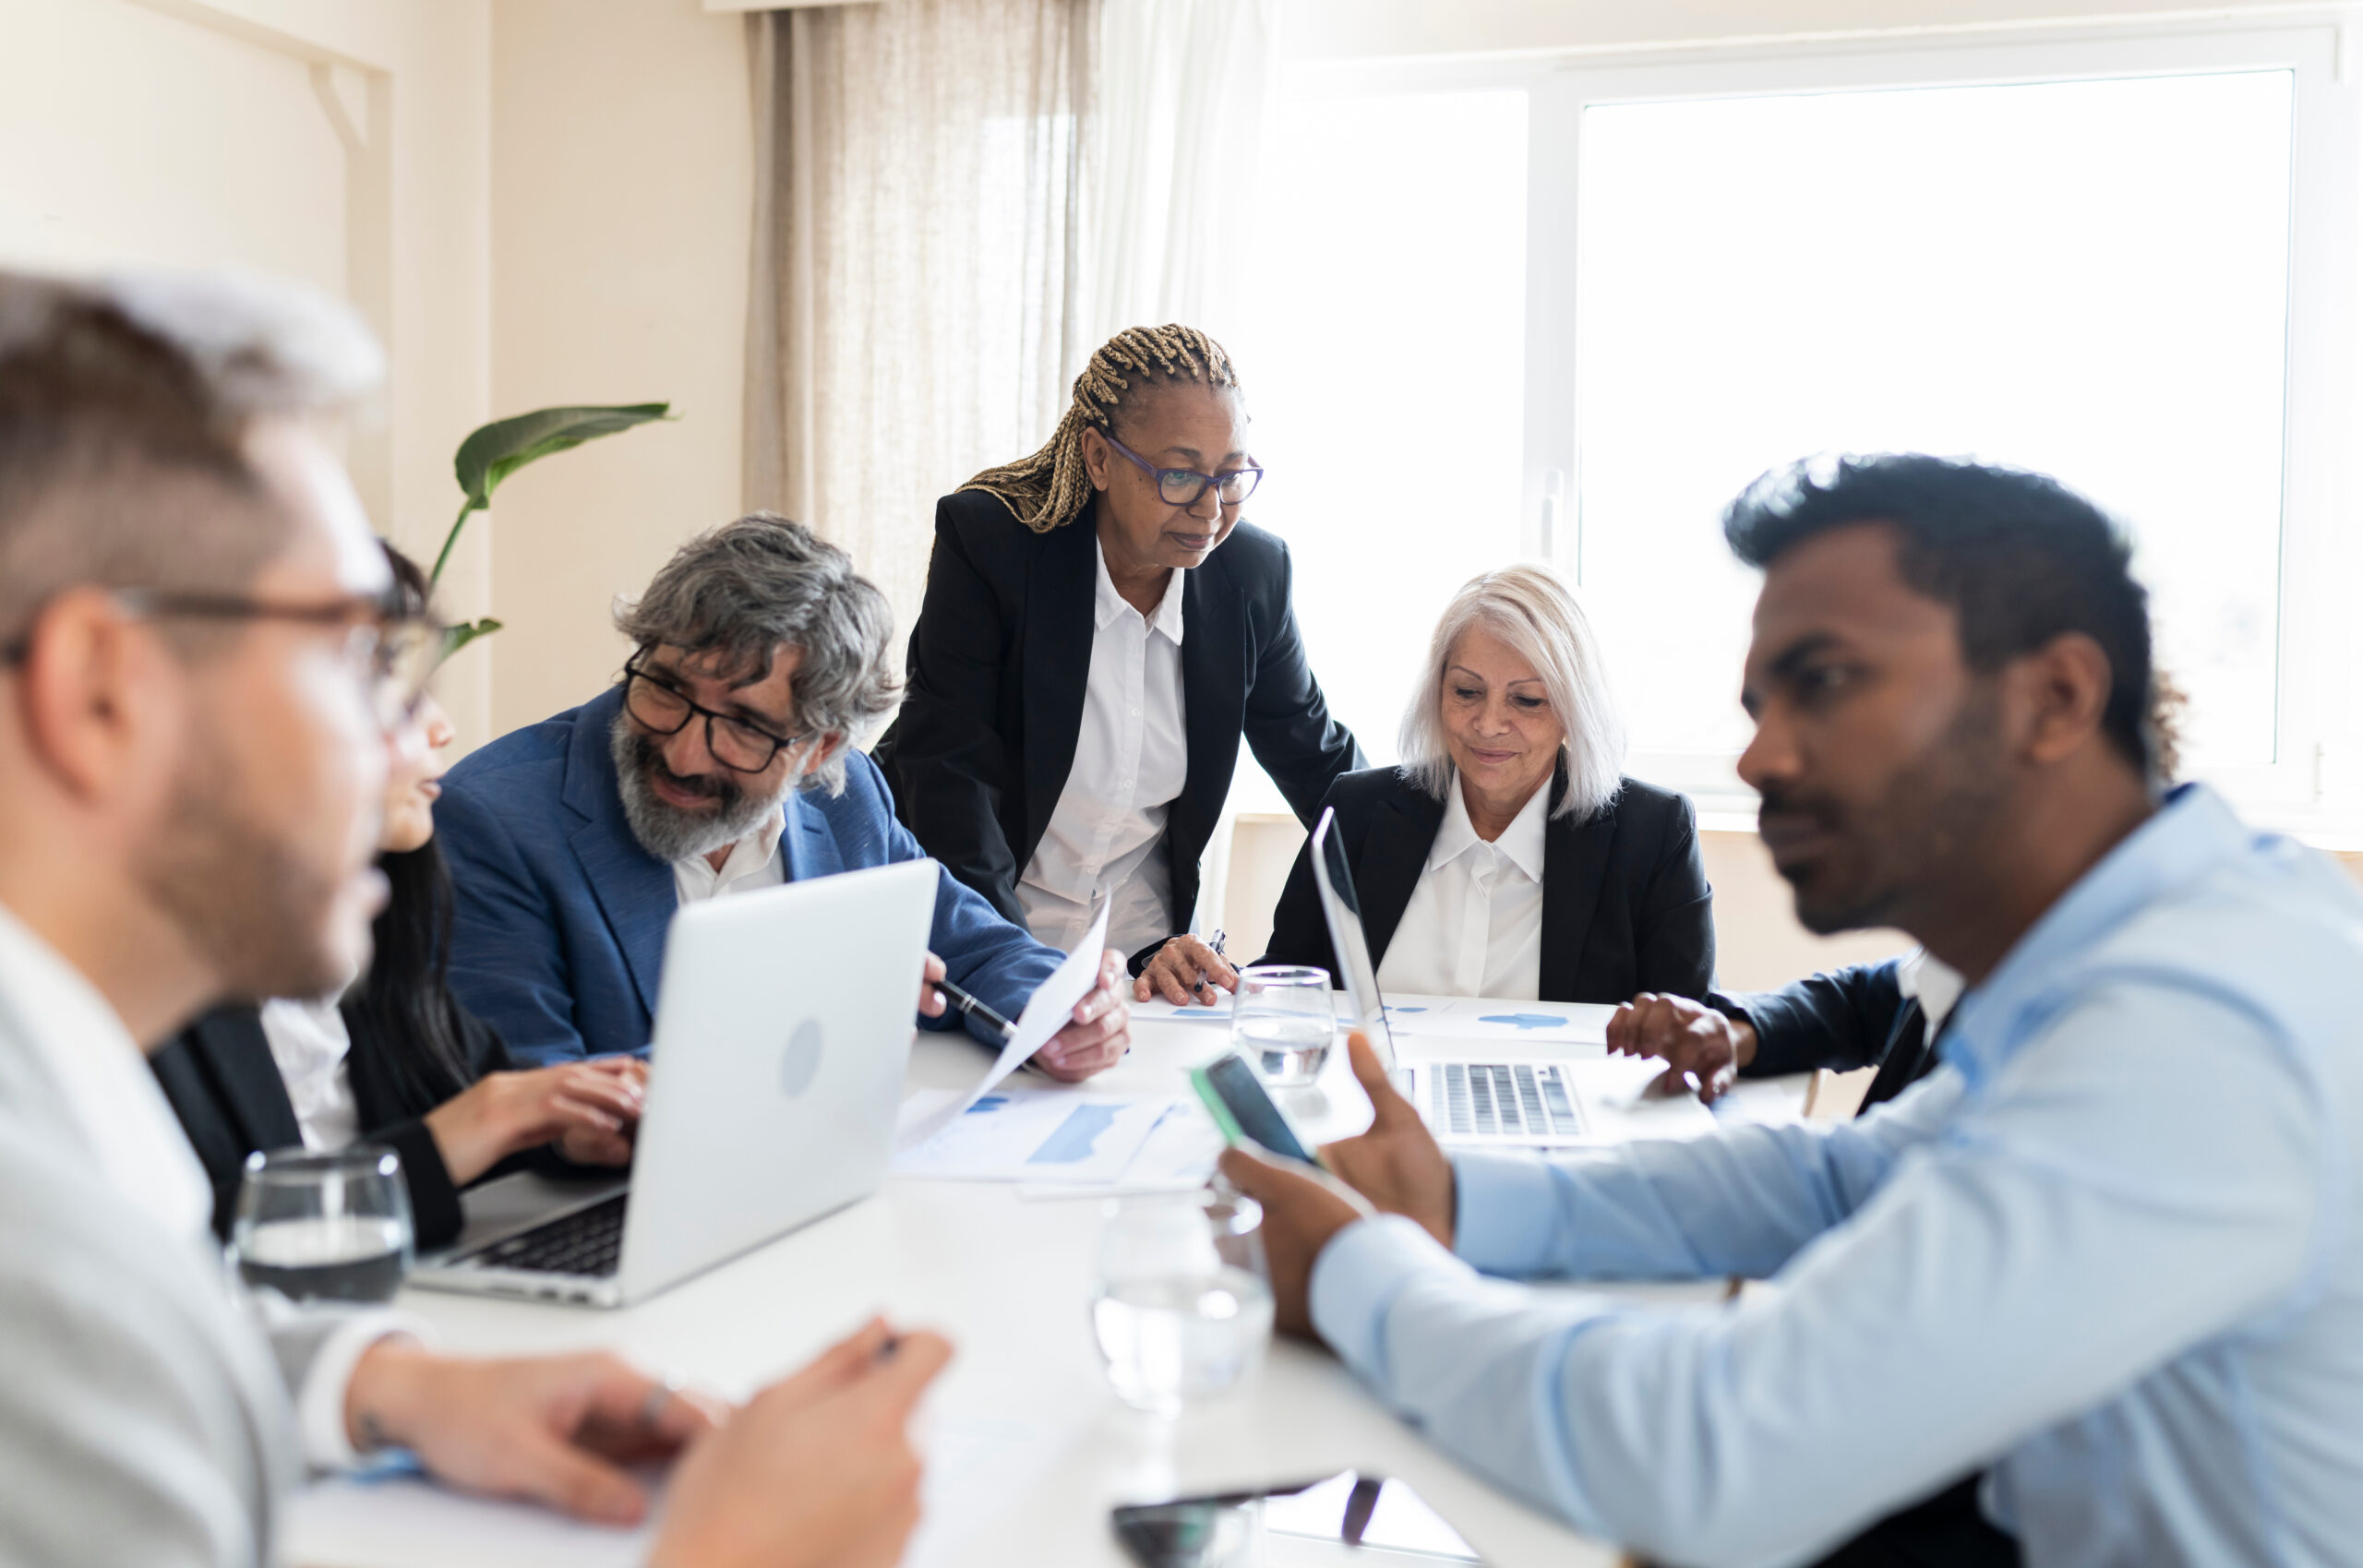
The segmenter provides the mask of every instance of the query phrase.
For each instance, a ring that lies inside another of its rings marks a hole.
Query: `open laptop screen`
[[[1334,808],[1325,808],[1311,835],[1312,859],[1324,914],[1347,999],[1349,1024],[1365,1029],[1384,1066],[1392,1071],[1396,1059],[1378,983],[1363,931],[1357,897],[1340,834],[1337,832]]]

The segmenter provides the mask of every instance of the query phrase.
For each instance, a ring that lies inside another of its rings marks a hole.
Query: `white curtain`
[[[750,18],[757,164],[745,407],[744,501],[802,520],[846,549],[887,594],[906,636],[923,591],[935,500],[978,470],[1036,449],[1064,409],[1072,376],[1092,346],[1083,311],[1100,0],[885,0],[872,4],[761,14]]]
[[[1277,93],[1280,0],[1103,0],[1099,183],[1091,264],[1089,336],[1093,347],[1124,327],[1177,321],[1196,326],[1221,341],[1240,330],[1243,272],[1254,251],[1262,152]]]

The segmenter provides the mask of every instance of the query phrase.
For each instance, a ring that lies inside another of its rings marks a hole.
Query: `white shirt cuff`
[[[408,1313],[385,1310],[359,1312],[330,1334],[313,1357],[296,1398],[298,1426],[305,1459],[314,1469],[348,1470],[362,1462],[364,1455],[353,1446],[348,1434],[348,1390],[357,1364],[366,1351],[387,1337],[403,1336],[431,1345],[431,1332],[424,1322]]]

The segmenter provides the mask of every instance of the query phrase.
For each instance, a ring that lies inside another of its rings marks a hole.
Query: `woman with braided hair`
[[[907,696],[894,729],[877,749],[906,823],[932,856],[1040,940],[1068,949],[1085,935],[1097,902],[1110,901],[1109,944],[1132,954],[1136,975],[1172,940],[1154,983],[1168,1000],[1215,999],[1200,974],[1227,987],[1236,976],[1222,958],[1182,931],[1197,900],[1200,858],[1228,793],[1241,738],[1305,821],[1337,776],[1364,764],[1351,735],[1332,717],[1306,660],[1291,605],[1289,554],[1280,540],[1241,517],[1263,473],[1247,447],[1247,417],[1230,358],[1202,331],[1170,325],[1123,330],[1094,353],[1050,441],[1030,458],[983,472],[939,503],[928,589],[909,642]]]

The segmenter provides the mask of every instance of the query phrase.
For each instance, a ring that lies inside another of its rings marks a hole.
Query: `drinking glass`
[[[1110,1382],[1122,1401],[1137,1408],[1169,1416],[1250,1383],[1260,1371],[1272,1330],[1274,1305],[1260,1232],[1261,1206],[1245,1196],[1204,1191],[1111,1200],[1105,1206],[1092,1322]]]
[[[1233,1004],[1233,1047],[1253,1065],[1267,1084],[1279,1089],[1313,1083],[1325,1062],[1336,1030],[1329,974],[1318,967],[1264,965],[1242,969]]]
[[[414,1259],[414,1237],[412,1212],[398,1155],[390,1148],[364,1143],[335,1151],[280,1150],[249,1155],[240,1189],[230,1246],[241,1275],[250,1288],[276,1290],[292,1300],[389,1301],[396,1293]]]

